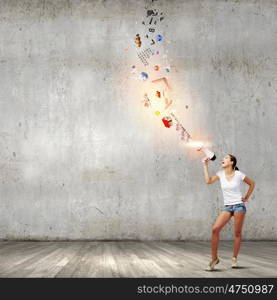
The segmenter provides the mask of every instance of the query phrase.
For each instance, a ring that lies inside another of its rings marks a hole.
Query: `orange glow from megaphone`
[[[204,142],[200,141],[190,141],[187,143],[186,144],[187,147],[196,148],[202,148],[204,146]]]
[[[211,143],[209,142],[205,142],[201,141],[193,140],[190,139],[185,145],[187,147],[194,148],[198,150],[202,150],[200,149],[206,147],[208,148],[211,147]]]

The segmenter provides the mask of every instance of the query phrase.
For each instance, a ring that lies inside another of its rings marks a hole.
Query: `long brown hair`
[[[237,164],[237,160],[235,156],[231,154],[227,154],[230,156],[230,160],[233,162],[233,166],[232,166],[234,170],[239,170],[239,168],[235,165]]]

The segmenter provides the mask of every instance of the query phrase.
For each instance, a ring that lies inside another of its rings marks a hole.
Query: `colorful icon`
[[[169,117],[164,117],[162,120],[164,124],[165,127],[170,128],[173,124],[172,119]]]
[[[138,34],[136,34],[135,43],[137,47],[141,47],[142,42],[141,41],[140,35]]]
[[[156,36],[156,39],[158,42],[163,40],[163,36],[159,34]]]
[[[150,99],[149,100],[148,96],[146,92],[144,95],[143,103],[144,101],[144,106],[147,107],[151,106]]]
[[[164,107],[165,110],[172,104],[173,100],[172,99],[170,100],[167,98],[165,98],[165,109]]]
[[[156,91],[156,97],[160,98],[161,96],[161,95],[160,91]]]
[[[159,71],[160,68],[157,64],[155,67],[154,65],[154,70],[157,71]]]
[[[145,72],[141,72],[140,75],[140,79],[144,81],[148,79],[148,74]]]
[[[155,113],[158,117],[160,114],[160,112],[159,111],[155,111]]]

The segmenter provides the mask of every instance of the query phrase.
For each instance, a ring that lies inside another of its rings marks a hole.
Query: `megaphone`
[[[202,157],[202,161],[203,161],[208,158],[213,161],[217,158],[216,157],[215,153],[210,150],[207,148],[203,146],[199,148],[198,151],[201,151],[206,155],[203,159]]]

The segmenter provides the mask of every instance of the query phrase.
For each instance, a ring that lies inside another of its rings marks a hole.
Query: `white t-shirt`
[[[227,179],[225,175],[225,171],[224,169],[217,172],[216,175],[220,178],[220,182],[223,194],[224,201],[224,205],[232,205],[236,204],[243,203],[242,198],[241,187],[241,183],[244,179],[246,175],[240,171],[236,170],[234,175],[231,180],[227,180]]]

